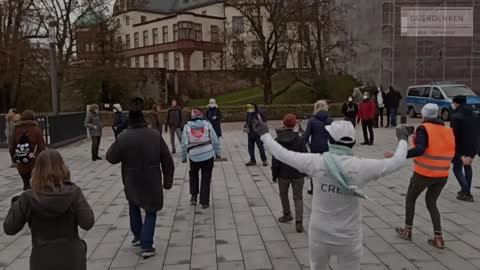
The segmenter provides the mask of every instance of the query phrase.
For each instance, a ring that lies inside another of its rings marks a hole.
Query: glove
[[[262,136],[268,133],[269,133],[269,129],[267,124],[261,120],[253,120],[253,127],[256,133],[260,136]]]
[[[399,140],[403,140],[408,141],[409,134],[410,134],[409,130],[405,127],[398,127],[400,128],[396,128],[396,135],[398,139]]]

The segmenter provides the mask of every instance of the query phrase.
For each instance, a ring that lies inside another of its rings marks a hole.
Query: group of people
[[[360,269],[363,242],[361,216],[361,200],[366,198],[364,188],[369,182],[391,174],[404,166],[409,158],[414,158],[413,173],[407,193],[405,211],[405,225],[395,229],[398,236],[406,240],[412,240],[415,203],[420,194],[427,190],[426,201],[433,225],[433,236],[427,243],[442,250],[445,246],[442,234],[441,219],[436,203],[447,182],[451,164],[461,187],[457,199],[474,202],[471,193],[472,170],[471,165],[478,149],[476,132],[472,132],[474,116],[463,95],[453,98],[451,129],[438,116],[438,105],[426,104],[422,110],[423,122],[416,128],[401,127],[396,129],[398,144],[395,152],[385,152],[385,158],[380,160],[356,157],[352,150],[356,143],[355,126],[357,116],[362,122],[374,120],[365,118],[352,104],[347,103],[345,121],[335,121],[328,115],[328,102],[321,100],[314,104],[314,115],[310,120],[304,133],[295,130],[298,124],[295,114],[289,113],[283,119],[283,128],[277,130],[277,139],[270,136],[265,112],[253,103],[246,106],[245,130],[248,134],[249,166],[256,165],[255,145],[259,148],[263,166],[267,166],[266,147],[272,155],[272,180],[278,183],[283,212],[278,221],[284,223],[294,222],[297,233],[303,232],[303,188],[306,175],[312,178],[312,204],[309,238],[311,269],[326,270],[331,256],[338,257],[337,269],[344,270]],[[107,151],[106,160],[113,164],[121,164],[122,179],[129,207],[130,225],[133,235],[132,246],[139,246],[141,256],[147,258],[157,254],[153,243],[157,214],[163,207],[163,190],[172,189],[175,166],[171,153],[175,153],[175,137],[181,137],[181,162],[190,162],[190,203],[195,206],[198,202],[205,210],[210,204],[210,185],[215,159],[222,157],[219,139],[221,135],[220,120],[222,116],[214,100],[210,101],[206,113],[197,107],[191,110],[189,120],[180,128],[183,118],[182,111],[174,101],[167,114],[166,126],[172,140],[171,152],[162,137],[162,121],[158,107],[145,116],[143,99],[137,98],[130,103],[127,120],[115,117],[116,140]],[[94,218],[92,210],[79,187],[72,183],[69,171],[59,153],[54,150],[47,150],[40,129],[36,124],[33,112],[25,111],[16,125],[10,146],[10,152],[24,181],[24,193],[13,198],[11,207],[4,223],[4,231],[10,235],[19,233],[27,222],[32,230],[32,244],[31,269],[86,269],[86,245],[78,236],[78,226],[87,231],[93,226]],[[91,106],[86,118],[85,125],[93,137],[100,137],[103,125],[97,106]],[[98,146],[101,138],[92,138],[92,160],[98,160]],[[288,193],[292,185],[295,213],[291,212]],[[46,254],[62,254],[61,260],[48,260]],[[363,103],[371,107],[372,100],[365,94]],[[413,148],[408,149],[408,139],[413,134]],[[117,114],[122,107],[114,106]]]

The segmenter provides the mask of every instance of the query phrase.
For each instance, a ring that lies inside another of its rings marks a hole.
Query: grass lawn
[[[215,97],[217,104],[226,106],[231,105],[241,105],[246,104],[249,102],[255,102],[259,104],[263,104],[263,89],[260,87],[254,87],[250,88],[245,88],[234,92],[228,93]],[[197,106],[199,107],[203,107],[208,105],[209,98],[204,98],[200,99],[191,100],[188,105],[193,107]]]

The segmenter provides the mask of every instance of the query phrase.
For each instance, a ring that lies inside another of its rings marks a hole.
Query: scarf
[[[347,174],[342,166],[338,164],[333,155],[344,156],[354,156],[351,148],[341,145],[329,144],[329,152],[323,154],[325,165],[328,170],[334,177],[343,193],[349,195],[359,197],[364,199],[368,198],[362,193],[364,192],[354,185],[353,186],[351,177]]]

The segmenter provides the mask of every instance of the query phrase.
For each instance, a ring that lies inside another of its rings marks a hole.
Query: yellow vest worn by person
[[[428,145],[423,155],[418,157],[414,158],[414,171],[423,176],[433,178],[444,177],[448,177],[450,169],[450,165],[455,153],[455,139],[453,131],[450,127],[428,123],[425,123],[421,125],[424,126],[428,135]]]

